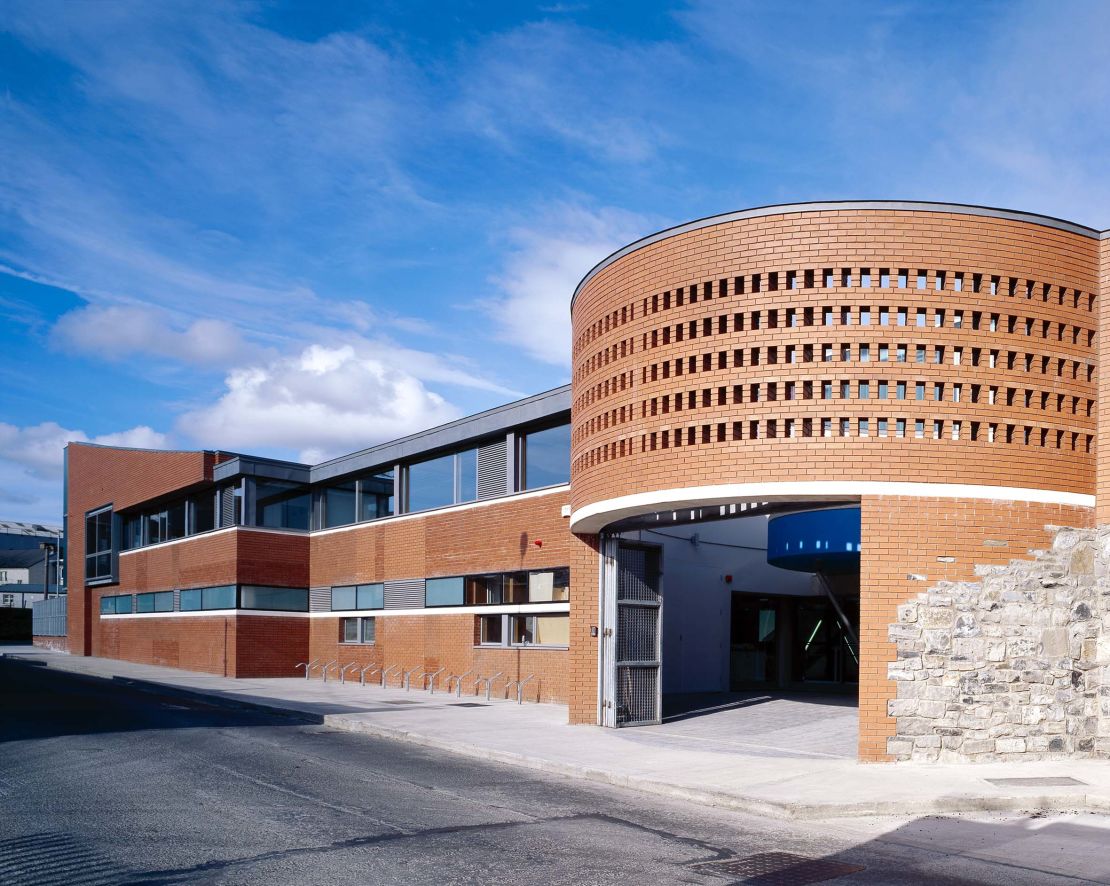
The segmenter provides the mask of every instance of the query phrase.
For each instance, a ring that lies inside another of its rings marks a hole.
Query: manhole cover
[[[989,778],[985,780],[998,787],[1040,787],[1063,786],[1074,786],[1085,785],[1086,783],[1071,777],[1061,776],[1053,777],[1024,777],[1002,778]]]
[[[768,886],[795,886],[826,881],[864,870],[864,866],[823,859],[812,859],[784,852],[769,852],[749,856],[695,864],[690,867],[700,873],[736,879],[740,882]]]
[[[477,708],[489,706],[489,705],[481,703],[471,702],[467,702],[463,703],[461,702],[459,703],[453,703],[452,706],[468,708]]]
[[[407,705],[420,704],[420,702],[415,700],[387,700],[381,702],[382,704],[397,705]]]

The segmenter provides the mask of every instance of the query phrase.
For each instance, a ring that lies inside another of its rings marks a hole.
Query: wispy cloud
[[[492,281],[500,293],[485,304],[501,338],[518,346],[534,358],[559,367],[568,367],[570,358],[570,298],[578,282],[593,265],[622,245],[651,230],[646,219],[634,214],[612,208],[592,210],[580,205],[564,203],[553,206],[540,214],[542,219],[538,224],[518,226],[507,233],[509,248],[504,266]]]

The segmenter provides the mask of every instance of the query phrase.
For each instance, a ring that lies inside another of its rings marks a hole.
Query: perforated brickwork
[[[820,479],[882,479],[1027,487],[1089,494],[1094,492],[1095,366],[1098,317],[1098,240],[1027,222],[930,212],[857,210],[787,214],[727,223],[685,233],[634,250],[597,274],[578,294],[573,317],[574,350],[572,479],[574,508],[630,493],[724,482]]]

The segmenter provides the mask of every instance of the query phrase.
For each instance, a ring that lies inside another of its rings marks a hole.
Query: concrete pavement
[[[700,740],[689,720],[685,729],[660,727],[619,730],[567,725],[565,708],[553,705],[526,704],[451,695],[300,679],[233,679],[106,659],[82,658],[25,647],[0,648],[3,654],[73,673],[150,685],[157,690],[196,694],[225,703],[263,708],[348,731],[396,739],[468,757],[504,763],[777,818],[806,819],[880,815],[917,816],[961,812],[1049,812],[1110,811],[1110,761],[966,764],[860,764],[840,756],[800,753],[769,754],[766,743],[745,744],[744,738]]]

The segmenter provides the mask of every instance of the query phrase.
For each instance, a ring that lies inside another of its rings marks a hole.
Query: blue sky
[[[1059,215],[1100,228],[1110,227],[1110,4],[1099,2],[772,2],[606,3],[380,2],[371,4],[0,1],[0,518],[59,521],[62,449],[66,439],[184,448],[223,448],[311,460],[353,450],[568,381],[568,299],[580,275],[612,249],[653,230],[692,218],[765,203],[820,199],[897,198],[982,203]]]

